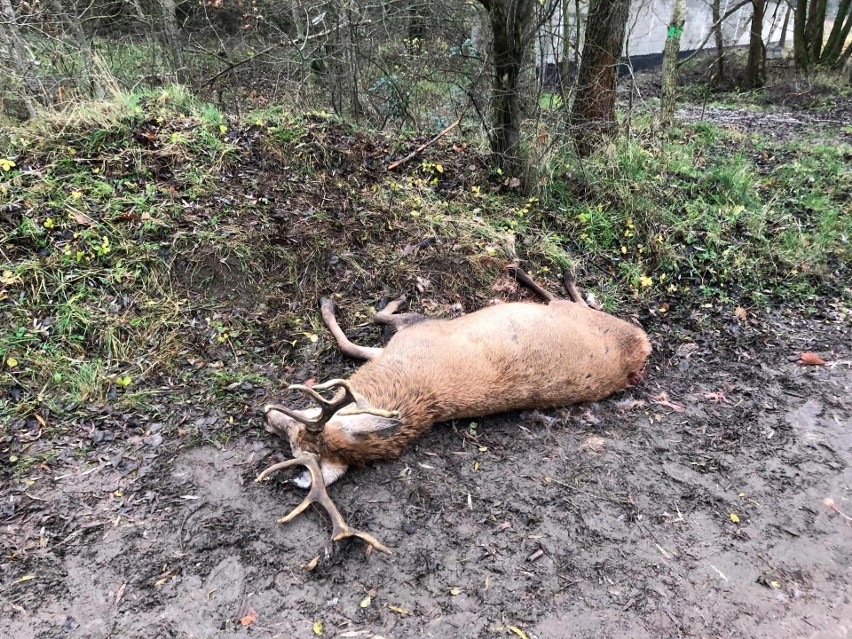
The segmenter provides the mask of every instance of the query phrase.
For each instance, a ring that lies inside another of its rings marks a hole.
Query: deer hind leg
[[[351,357],[367,360],[372,360],[378,357],[384,350],[380,348],[359,346],[352,343],[345,335],[337,322],[334,312],[334,305],[331,299],[327,298],[322,298],[320,302],[323,321],[336,340],[341,352]]]
[[[524,271],[520,267],[513,265],[509,265],[504,270],[520,284],[532,291],[548,302],[559,299],[553,294],[547,291],[540,286]]]
[[[582,296],[574,280],[566,270],[563,276],[563,284],[569,296],[572,301],[583,306],[588,307],[589,305]]]
[[[374,318],[374,323],[392,327],[397,331],[401,330],[413,324],[421,322],[427,319],[425,316],[415,313],[397,313],[396,311],[405,303],[405,299],[398,299],[388,303],[378,312]]]

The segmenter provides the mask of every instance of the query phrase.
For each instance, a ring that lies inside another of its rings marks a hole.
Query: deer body
[[[369,360],[347,380],[338,379],[310,387],[292,386],[313,398],[318,406],[300,411],[279,405],[266,405],[267,430],[289,440],[294,458],[273,466],[259,475],[258,482],[276,470],[298,464],[309,470],[293,482],[311,490],[301,505],[279,521],[288,522],[312,503],[321,503],[330,513],[334,526],[334,540],[357,535],[378,549],[390,552],[372,536],[348,526],[325,490],[352,465],[397,457],[408,444],[439,422],[524,409],[542,409],[601,399],[638,381],[652,349],[643,329],[611,315],[589,308],[570,279],[564,280],[572,301],[559,300],[539,287],[521,270],[510,266],[518,280],[547,299],[549,304],[511,303],[493,305],[452,320],[427,319],[415,314],[395,314],[402,301],[393,302],[376,316],[376,322],[391,325],[398,330],[384,349],[352,345],[337,323],[330,299],[321,301],[323,319],[345,354]],[[336,391],[332,400],[322,396],[321,392]]]
[[[613,316],[561,299],[548,304],[510,303],[491,306],[452,320],[427,320],[403,329],[392,338],[380,356],[364,365],[348,381],[372,406],[398,412],[402,426],[391,435],[381,434],[363,438],[363,442],[335,441],[338,446],[328,451],[349,464],[397,456],[407,443],[439,422],[526,409],[542,409],[601,399],[631,384],[631,374],[639,374],[650,349],[642,330]]]

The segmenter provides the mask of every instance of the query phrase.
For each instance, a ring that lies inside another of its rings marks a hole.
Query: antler
[[[365,400],[353,390],[348,380],[340,379],[333,379],[327,382],[311,387],[299,384],[291,385],[287,389],[301,391],[316,401],[320,406],[321,412],[316,418],[309,417],[302,412],[293,410],[281,405],[271,404],[266,406],[266,413],[270,410],[277,410],[304,424],[307,429],[312,432],[321,432],[330,418],[344,406],[354,403],[356,407],[342,411],[339,415],[369,414],[389,418],[398,417],[398,411],[388,411],[371,407],[367,404]],[[329,390],[335,388],[340,389],[330,401],[323,397],[318,391]]]
[[[293,520],[313,503],[320,504],[328,513],[333,523],[332,541],[337,541],[350,537],[357,537],[362,539],[375,549],[389,554],[393,552],[371,535],[349,526],[328,494],[317,456],[313,453],[303,452],[299,457],[273,465],[259,474],[255,481],[260,482],[276,471],[296,465],[304,465],[310,473],[312,481],[310,490],[304,500],[288,514],[278,520],[277,523],[287,523]]]

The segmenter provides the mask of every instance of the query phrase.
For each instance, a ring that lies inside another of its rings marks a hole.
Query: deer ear
[[[389,437],[395,435],[402,427],[402,422],[398,419],[368,414],[355,414],[357,415],[340,416],[335,419],[335,424],[345,436],[351,440],[356,441],[370,436]]]

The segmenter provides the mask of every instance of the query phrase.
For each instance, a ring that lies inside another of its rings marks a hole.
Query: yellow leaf
[[[650,277],[644,275],[642,276],[641,276],[639,281],[641,286],[646,287],[647,287],[653,284],[653,279]]]
[[[479,448],[479,452],[485,452],[489,449],[485,446],[480,446]]]
[[[515,626],[508,625],[507,628],[514,633],[519,637],[522,639],[528,639],[528,636],[519,628]]]
[[[479,462],[475,462],[474,466],[473,468],[474,472],[478,471],[479,467]]]
[[[396,606],[392,605],[388,605],[387,608],[399,614],[404,615],[408,615],[412,616],[414,614],[409,611],[403,608]]]
[[[72,200],[79,200],[82,196],[83,195],[81,191],[77,190],[76,190],[71,193],[71,196]]]
[[[219,127],[221,133],[224,134],[227,132],[227,126],[223,124]]]
[[[443,173],[444,171],[444,170],[441,164],[436,164],[435,166],[436,170],[440,173]]]
[[[454,596],[455,596],[459,595],[462,591],[459,587],[454,587],[449,589],[449,593]]]
[[[770,586],[775,589],[780,589],[781,587],[780,583],[777,581],[774,580],[770,581]]]
[[[318,340],[318,335],[311,333],[305,333],[306,337],[308,337],[308,338],[311,343],[316,343]]]
[[[419,211],[413,210],[409,214],[413,217],[419,217],[420,215]]]
[[[361,600],[360,604],[359,604],[361,608],[364,608],[369,607],[372,601],[371,597],[368,595],[363,599]]]
[[[34,575],[24,575],[13,583],[15,584],[25,582],[36,578],[35,577]]]
[[[116,379],[116,383],[123,387],[127,387],[132,383],[132,379],[129,375],[121,376]]]
[[[6,361],[6,363],[9,368],[13,368],[17,366],[18,365],[18,361],[14,358],[12,357],[8,357]]]
[[[55,226],[55,222],[52,218],[48,217],[44,222],[43,224],[45,228],[52,228]]]
[[[315,635],[320,636],[323,634],[324,628],[323,622],[320,620],[318,620],[314,622],[313,627],[313,631]]]
[[[621,252],[622,254],[626,254],[627,252],[627,247],[623,245],[621,247]]]
[[[734,523],[739,523],[740,521],[740,519],[738,515],[734,513],[730,513],[730,520]]]

